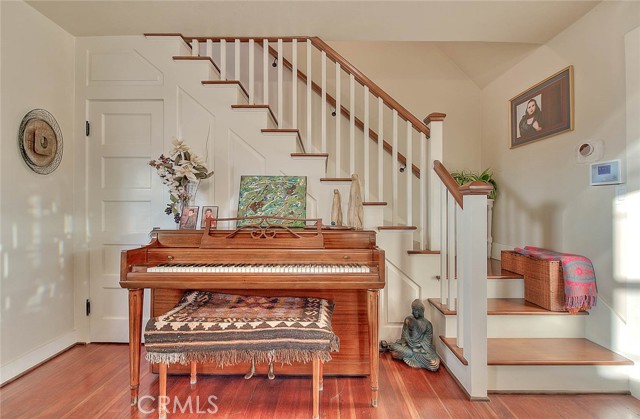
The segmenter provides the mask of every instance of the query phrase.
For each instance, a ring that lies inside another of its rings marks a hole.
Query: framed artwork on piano
[[[188,206],[183,208],[181,215],[179,226],[179,229],[197,229],[197,222],[199,210],[199,206]]]
[[[217,228],[217,222],[219,206],[203,206],[203,214],[201,222],[201,228],[205,228],[206,220],[208,219],[212,219],[211,226],[212,230]]]
[[[306,176],[248,176],[242,175],[239,192],[238,217],[266,216],[283,217],[302,219],[306,218],[306,202],[307,180]],[[304,221],[283,221],[275,220],[272,222],[294,227],[305,227]],[[238,227],[249,224],[252,220],[241,220],[236,223]]]

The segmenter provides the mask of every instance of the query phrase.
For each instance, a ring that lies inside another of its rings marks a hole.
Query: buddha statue
[[[440,360],[433,346],[432,340],[433,332],[431,322],[424,317],[425,307],[421,300],[417,299],[411,303],[412,315],[405,318],[403,325],[401,337],[396,342],[389,345],[389,349],[393,358],[401,360],[413,368],[423,368],[433,371],[437,371],[440,364]]]

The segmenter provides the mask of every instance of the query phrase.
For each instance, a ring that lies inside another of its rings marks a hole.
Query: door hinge
[[[91,304],[89,299],[86,299],[86,307],[85,305],[86,312],[86,316],[89,316],[91,312]]]
[[[89,121],[85,121],[85,134],[86,136],[90,136],[90,125]]]

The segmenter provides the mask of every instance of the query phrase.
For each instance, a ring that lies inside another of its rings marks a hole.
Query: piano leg
[[[129,350],[130,372],[131,406],[135,406],[138,400],[138,396],[140,369],[141,332],[143,297],[143,289],[129,289]]]
[[[379,361],[378,341],[379,337],[378,333],[379,319],[379,310],[378,306],[379,302],[379,290],[368,290],[368,317],[370,348],[369,352],[370,358],[370,370],[371,392],[371,406],[376,407],[378,406],[378,383]]]

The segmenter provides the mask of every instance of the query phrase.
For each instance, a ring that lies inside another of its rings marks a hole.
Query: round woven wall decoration
[[[43,109],[34,109],[27,113],[22,120],[19,130],[18,137],[18,145],[23,159],[34,172],[45,175],[53,172],[59,165],[61,161],[63,152],[63,139],[61,131],[57,122],[53,116],[47,111]]]

